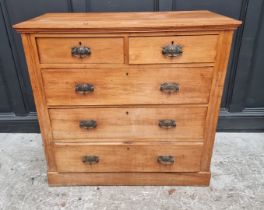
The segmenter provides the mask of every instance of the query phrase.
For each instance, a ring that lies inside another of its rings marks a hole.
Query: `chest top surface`
[[[131,12],[109,13],[48,13],[21,23],[15,25],[14,27],[17,31],[31,33],[41,31],[49,32],[50,31],[57,31],[78,30],[78,32],[84,31],[98,31],[102,30],[117,31],[133,31],[158,30],[192,30],[196,29],[203,30],[221,30],[234,29],[242,23],[237,20],[227,17],[208,11],[190,11],[168,12]]]

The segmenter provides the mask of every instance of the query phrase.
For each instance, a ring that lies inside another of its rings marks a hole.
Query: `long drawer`
[[[94,63],[124,63],[124,56],[123,37],[107,38],[109,37],[95,37],[97,38],[89,37],[40,37],[35,41],[37,41],[38,51],[40,63],[47,64],[71,64]]]
[[[200,170],[200,164],[202,148],[202,143],[199,142],[195,143],[182,143],[178,144],[174,143],[152,143],[151,145],[145,144],[120,145],[112,143],[108,145],[106,144],[99,145],[87,144],[63,144],[55,145],[55,158],[58,172],[195,172]]]
[[[163,68],[151,69],[147,68],[119,69],[72,69],[68,70],[62,69],[42,71],[45,92],[48,105],[116,105],[153,104],[186,104],[191,103],[193,104],[208,103],[213,73],[213,67],[191,68]]]
[[[132,140],[151,139],[174,140],[183,138],[196,139],[202,139],[204,134],[204,126],[207,109],[206,107],[174,107],[127,107],[117,108],[79,108],[57,109],[49,109],[54,139],[61,140],[70,139],[68,140],[81,139],[107,139],[111,140],[122,139]]]
[[[162,63],[166,64],[171,63],[192,63],[211,62],[215,62],[217,43],[218,39],[218,35],[195,35],[191,36],[169,36],[147,37],[133,37],[129,38],[129,64],[157,64]]]

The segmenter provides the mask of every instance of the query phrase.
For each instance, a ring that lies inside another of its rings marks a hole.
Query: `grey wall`
[[[228,131],[249,131],[264,130],[264,72],[263,68],[264,64],[264,19],[263,0],[172,0],[96,0],[0,0],[0,132],[39,132],[33,97],[26,66],[25,59],[19,35],[11,28],[11,25],[36,16],[49,12],[86,12],[109,11],[159,11],[182,10],[209,10],[238,19],[242,20],[245,24],[235,33],[233,45],[224,92],[222,100],[222,107],[219,120],[218,129]]]

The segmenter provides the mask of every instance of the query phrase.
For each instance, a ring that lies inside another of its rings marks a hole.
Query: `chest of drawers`
[[[21,33],[42,135],[48,167],[48,181],[50,185],[208,185],[210,180],[210,164],[221,98],[233,33],[236,28],[240,25],[239,21],[207,11],[187,12],[102,13],[48,14],[17,24],[13,27]]]

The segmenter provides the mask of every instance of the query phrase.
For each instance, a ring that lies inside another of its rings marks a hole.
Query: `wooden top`
[[[179,12],[131,12],[109,13],[48,13],[24,22],[14,25],[15,29],[20,32],[25,32],[50,31],[54,32],[74,30],[79,32],[88,30],[101,31],[142,31],[155,30],[159,31],[178,30],[193,30],[194,28],[203,30],[232,30],[238,27],[242,23],[240,21],[208,11],[181,11]]]

